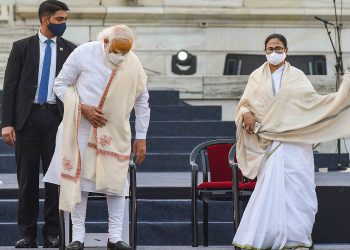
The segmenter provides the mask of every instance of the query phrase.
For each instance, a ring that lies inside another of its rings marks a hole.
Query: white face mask
[[[281,54],[277,53],[274,50],[274,52],[270,54],[266,54],[266,57],[269,63],[271,63],[273,65],[277,65],[281,63],[281,62],[285,60],[286,56],[286,53],[285,52]]]
[[[125,59],[126,57],[127,56],[119,53],[114,54],[116,53],[109,53],[108,52],[107,57],[110,62],[116,66],[120,65]]]

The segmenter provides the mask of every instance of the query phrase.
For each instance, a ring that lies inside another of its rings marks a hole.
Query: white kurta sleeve
[[[65,92],[69,86],[75,84],[77,80],[81,70],[79,57],[78,54],[79,50],[75,49],[70,55],[67,59],[62,68],[60,72],[56,78],[54,82],[53,89],[54,92],[61,101],[63,101],[64,96]]]
[[[136,139],[146,139],[146,136],[149,124],[150,116],[150,110],[148,101],[149,99],[149,94],[147,90],[143,92],[136,98],[134,106],[135,114],[136,118],[135,125],[136,135]]]

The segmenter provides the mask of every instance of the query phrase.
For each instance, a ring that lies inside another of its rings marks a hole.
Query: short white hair
[[[113,25],[115,26],[108,27],[103,30],[98,34],[97,39],[103,42],[107,39],[110,42],[117,39],[128,40],[132,43],[133,43],[133,34],[131,30],[128,26],[124,25]]]

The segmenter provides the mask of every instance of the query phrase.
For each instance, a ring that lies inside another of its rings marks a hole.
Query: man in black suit
[[[18,225],[23,239],[16,242],[15,248],[30,248],[37,247],[37,221],[39,210],[39,176],[40,160],[44,175],[49,166],[55,147],[55,138],[57,129],[63,115],[63,105],[55,95],[52,90],[54,79],[58,74],[69,55],[77,46],[61,37],[66,27],[67,13],[69,9],[65,3],[54,0],[48,0],[41,3],[38,13],[41,25],[40,30],[36,35],[14,42],[8,61],[5,73],[3,94],[2,113],[2,136],[5,143],[15,146],[17,169],[17,176],[19,188],[18,215]],[[57,247],[59,230],[58,221],[58,188],[53,184],[45,183],[44,225],[43,229],[44,247]]]

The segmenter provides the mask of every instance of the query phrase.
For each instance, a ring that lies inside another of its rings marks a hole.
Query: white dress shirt
[[[82,102],[87,105],[98,106],[101,97],[107,85],[112,72],[105,64],[103,59],[105,54],[103,44],[99,41],[94,41],[82,45],[75,49],[67,59],[61,71],[55,80],[53,89],[56,95],[62,100],[66,90],[70,85],[75,84],[80,98]],[[138,96],[135,101],[134,106],[136,118],[135,131],[136,129],[136,139],[145,139],[149,123],[150,115],[150,111],[148,103],[149,95],[147,90],[146,90]],[[84,128],[90,128],[91,125],[87,119],[82,116],[80,126]]]
[[[57,49],[56,51],[57,45],[56,43],[57,37],[50,38],[53,42],[50,44],[52,53],[51,56],[50,74],[49,77],[48,88],[47,103],[54,104],[56,103],[56,97],[54,92],[53,91],[53,86],[55,78],[56,72],[56,67]],[[36,93],[34,102],[38,104],[38,96],[40,87],[41,77],[43,65],[44,57],[45,53],[46,45],[45,41],[49,39],[42,34],[40,30],[38,33],[39,39],[40,60],[39,62],[38,83],[38,85]]]

